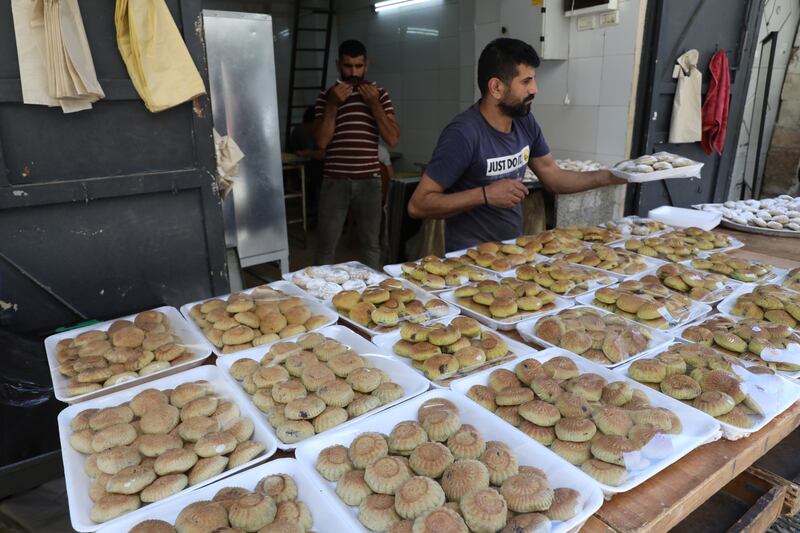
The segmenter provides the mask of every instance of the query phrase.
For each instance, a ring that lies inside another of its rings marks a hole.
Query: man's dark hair
[[[312,105],[305,110],[303,115],[302,122],[305,123],[313,122],[315,118],[315,107],[316,106]]]
[[[365,45],[357,40],[346,40],[339,45],[338,56],[340,60],[345,56],[353,57],[364,56],[365,60],[367,57],[367,53]]]
[[[517,67],[522,64],[536,68],[540,66],[540,58],[532,46],[521,40],[510,38],[498,38],[488,44],[481,53],[478,63],[478,83],[481,95],[485,96],[488,90],[488,83],[491,78],[498,78],[508,86],[517,74]]]

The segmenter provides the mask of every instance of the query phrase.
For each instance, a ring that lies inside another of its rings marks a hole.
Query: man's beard
[[[346,77],[340,73],[342,81],[346,83],[348,83],[352,85],[357,85],[364,80],[363,76],[357,76],[355,75]]]
[[[505,101],[501,101],[498,106],[502,113],[512,118],[521,118],[527,116],[530,112],[531,103],[535,97],[533,95],[527,99],[516,104],[509,104]]]

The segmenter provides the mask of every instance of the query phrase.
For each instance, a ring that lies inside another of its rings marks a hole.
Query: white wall
[[[541,126],[552,151],[557,158],[594,159],[606,164],[616,163],[626,157],[625,149],[628,132],[628,110],[633,89],[635,42],[639,18],[640,0],[619,0],[619,25],[583,31],[577,31],[577,17],[571,17],[570,27],[568,60],[543,60],[536,73],[539,90],[532,107],[532,112]],[[475,37],[476,59],[485,45],[493,39],[501,36],[500,3],[492,0],[476,0]],[[570,101],[569,105],[563,104],[567,93]]]

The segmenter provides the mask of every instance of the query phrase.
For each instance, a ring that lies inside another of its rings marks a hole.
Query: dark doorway
[[[657,181],[631,187],[627,198],[626,213],[645,216],[649,210],[662,205],[686,207],[699,203],[725,201],[728,192],[753,59],[763,2],[752,0],[649,0],[647,8],[632,149],[632,155],[648,154],[658,151],[670,151],[703,163],[702,179]],[[722,154],[706,155],[698,143],[670,144],[668,138],[676,81],[671,77],[675,60],[686,51],[693,48],[700,52],[699,70],[703,73],[703,92],[705,96],[710,76],[707,69],[710,58],[720,47],[726,51],[730,67],[731,98],[727,134]]]

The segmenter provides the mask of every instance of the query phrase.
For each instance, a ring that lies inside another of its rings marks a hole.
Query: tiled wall
[[[633,88],[635,41],[641,0],[619,0],[619,25],[577,32],[577,18],[571,17],[568,60],[544,60],[536,73],[539,91],[533,104],[533,114],[541,125],[553,153],[557,158],[594,159],[606,164],[618,162],[626,156],[625,149],[628,130],[628,108]],[[488,42],[501,35],[500,3],[490,0],[476,0],[475,33],[475,50],[476,58]],[[564,103],[567,93],[570,101],[568,105]]]

